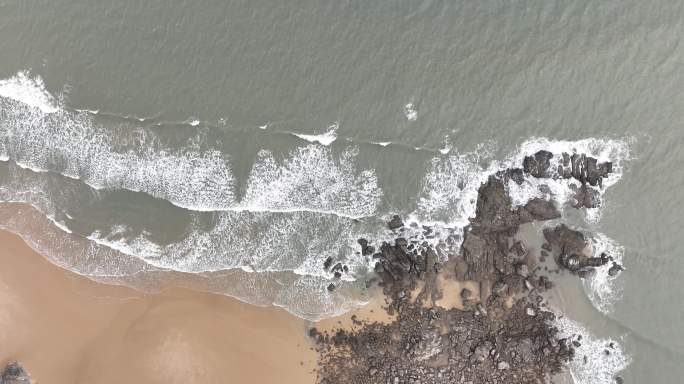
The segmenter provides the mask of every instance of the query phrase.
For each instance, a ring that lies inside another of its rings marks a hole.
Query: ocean
[[[563,277],[554,295],[562,329],[587,335],[579,353],[596,357],[612,341],[617,352],[571,365],[575,383],[610,383],[618,372],[629,383],[677,383],[684,372],[683,242],[684,228],[684,150],[684,70],[684,11],[680,2],[446,1],[309,1],[276,3],[261,1],[29,1],[0,0],[0,226],[23,237],[30,246],[59,266],[103,283],[126,285],[152,293],[174,285],[228,295],[251,304],[279,306],[304,319],[315,320],[340,314],[369,300],[364,284],[374,261],[360,254],[359,237],[379,242],[392,236],[385,223],[395,214],[402,216],[411,230],[422,231],[422,224],[435,227],[434,245],[458,237],[474,213],[478,186],[493,172],[520,163],[523,157],[539,150],[586,153],[614,164],[614,173],[601,188],[601,208],[565,214],[574,226],[593,233],[593,247],[621,261],[627,271],[612,279],[600,273],[585,281]],[[572,186],[561,181],[542,187],[529,183],[509,190],[517,205],[543,193],[567,205]],[[334,274],[322,267],[328,258],[350,267],[337,290],[327,290]]]

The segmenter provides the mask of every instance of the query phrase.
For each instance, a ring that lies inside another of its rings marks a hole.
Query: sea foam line
[[[3,82],[4,98],[0,98],[0,134],[0,159],[15,161],[19,165],[37,172],[53,171],[84,182],[95,189],[127,189],[167,200],[177,206],[195,211],[246,210],[289,212],[297,210],[335,214],[345,217],[362,217],[372,215],[381,195],[373,170],[355,170],[350,150],[344,153],[336,160],[329,149],[310,146],[295,151],[281,163],[275,161],[272,155],[261,158],[269,164],[255,164],[247,189],[248,197],[236,202],[234,180],[229,159],[216,150],[199,151],[191,146],[177,150],[170,150],[160,145],[151,133],[141,130],[133,145],[122,148],[108,129],[96,124],[90,112],[70,112],[60,107],[44,113],[54,98],[46,91],[41,78],[21,72],[16,76]],[[338,125],[334,124],[324,136],[304,136],[312,141],[328,145],[335,139]],[[285,186],[290,194],[281,193]],[[275,179],[259,180],[269,176]]]

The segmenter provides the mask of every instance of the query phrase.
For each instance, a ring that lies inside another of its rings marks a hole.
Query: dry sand
[[[307,324],[280,309],[255,307],[227,297],[179,289],[173,289],[157,295],[146,295],[127,288],[99,284],[54,266],[32,250],[17,236],[0,230],[0,363],[19,360],[38,383],[118,383],[204,383],[313,383],[316,358],[306,334]]]

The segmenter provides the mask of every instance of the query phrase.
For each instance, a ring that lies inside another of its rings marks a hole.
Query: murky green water
[[[622,253],[626,271],[619,279],[585,287],[574,279],[565,279],[556,294],[561,308],[596,337],[617,340],[632,362],[622,374],[627,383],[677,383],[684,370],[679,362],[684,359],[683,232],[684,96],[683,9],[679,2],[525,2],[407,1],[281,3],[260,1],[0,1],[0,181],[0,215],[3,227],[23,234],[42,253],[64,267],[102,281],[117,282],[153,290],[172,283],[228,294],[254,303],[283,305],[299,316],[313,318],[343,311],[362,299],[354,281],[370,264],[355,253],[357,237],[384,238],[382,220],[395,213],[458,230],[472,213],[474,193],[486,173],[539,148],[588,151],[620,163],[620,176],[605,192],[600,218],[574,213],[573,224],[592,231],[611,252]],[[328,256],[347,262],[353,271],[334,294],[325,289],[331,278],[320,266]],[[608,371],[627,362],[616,357],[576,372]],[[577,382],[593,382],[579,372]],[[33,204],[32,211],[17,202]]]

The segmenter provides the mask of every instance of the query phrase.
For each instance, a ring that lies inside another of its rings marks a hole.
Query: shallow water
[[[596,246],[622,256],[626,271],[619,279],[581,283],[568,278],[557,292],[560,307],[597,339],[616,339],[631,362],[622,374],[628,382],[674,383],[681,376],[684,345],[682,287],[684,269],[682,237],[684,137],[684,87],[681,4],[673,2],[438,2],[300,2],[297,6],[260,1],[120,2],[0,1],[0,207],[2,226],[21,234],[53,262],[99,281],[121,283],[152,291],[173,284],[228,294],[252,303],[279,305],[302,317],[315,318],[339,313],[366,299],[358,287],[370,263],[358,254],[357,237],[381,239],[389,235],[381,222],[396,213],[439,226],[441,236],[458,232],[473,213],[477,186],[490,173],[538,149],[587,151],[620,164],[616,178],[606,187],[601,212],[569,213],[573,224],[598,233]],[[353,271],[333,294],[324,289],[333,277],[321,269],[327,256],[347,262]],[[611,360],[600,367],[575,367],[579,383],[587,372],[625,365]],[[520,202],[538,192],[532,184],[512,192]],[[561,201],[567,185],[552,185],[553,195]]]

